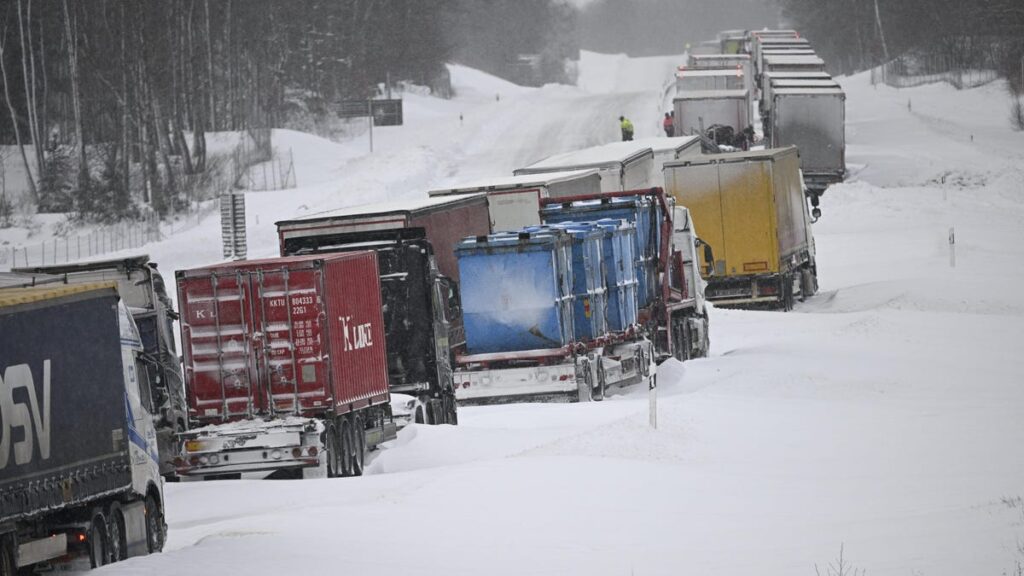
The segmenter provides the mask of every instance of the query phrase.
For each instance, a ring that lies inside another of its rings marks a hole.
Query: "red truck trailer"
[[[244,473],[287,475],[304,470],[334,476],[361,475],[365,451],[396,434],[391,417],[377,253],[365,251],[225,263],[176,273],[188,405],[193,429],[183,435],[182,454],[174,461],[180,477],[238,477]]]

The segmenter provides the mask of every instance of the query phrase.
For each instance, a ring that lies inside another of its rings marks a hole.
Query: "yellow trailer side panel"
[[[716,261],[715,269],[716,273],[724,273],[726,250],[718,169],[717,165],[704,163],[689,166],[684,170],[664,170],[667,192],[674,197],[677,205],[686,206],[689,210],[701,238],[712,247]],[[698,251],[701,263],[701,271],[707,271],[709,263],[705,261],[703,251]]]
[[[769,162],[719,162],[719,175],[722,203],[723,226],[726,238],[725,271],[727,276],[754,274],[765,274],[778,272],[778,255],[775,228],[776,215],[774,203],[772,170]]]

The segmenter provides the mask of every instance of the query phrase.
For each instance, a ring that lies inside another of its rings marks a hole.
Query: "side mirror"
[[[699,246],[703,248],[704,261],[707,268],[704,276],[709,277],[714,274],[714,255],[712,247],[709,244],[698,238],[697,241]]]

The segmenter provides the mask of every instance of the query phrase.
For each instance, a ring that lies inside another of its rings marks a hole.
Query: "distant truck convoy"
[[[365,452],[396,435],[391,413],[385,335],[377,254],[371,251],[359,252],[232,262],[177,272],[178,298],[181,309],[181,337],[193,428],[183,435],[183,450],[175,462],[179,476],[188,479],[238,476],[251,473],[267,476],[321,475],[330,477],[362,475]]]
[[[49,570],[63,566],[96,567],[133,556],[161,551],[165,540],[164,503],[153,417],[154,406],[141,338],[114,282],[1,289],[0,294],[0,539],[0,575],[25,574],[39,564]]]
[[[539,215],[542,199],[563,197],[597,193],[601,191],[601,176],[597,168],[562,172],[557,172],[494,177],[432,190],[427,193],[431,197],[438,197],[486,194],[490,219],[490,232],[511,231],[540,224]],[[463,230],[459,238],[477,234],[471,230]]]
[[[800,159],[796,147],[748,152],[711,155],[670,163],[664,168],[667,188],[679,204],[687,206],[704,239],[714,248],[714,262],[705,261],[707,271],[714,271],[708,278],[706,298],[717,305],[792,309],[795,293],[802,299],[817,291],[817,274],[814,243],[800,171]]]
[[[181,366],[174,338],[174,322],[178,316],[168,295],[163,277],[147,254],[110,260],[13,269],[10,277],[22,285],[75,285],[102,282],[116,282],[121,299],[128,308],[141,335],[144,349],[142,361],[147,371],[148,381],[155,408],[153,412],[161,458],[161,473],[170,478],[174,471],[172,460],[177,450],[177,435],[187,429],[187,411]]]
[[[606,144],[555,155],[514,171],[515,176],[543,174],[571,170],[597,169],[601,177],[601,192],[616,192],[650,187],[650,180],[653,161],[653,152],[648,148],[642,147],[630,141]]]
[[[452,382],[452,368],[455,352],[465,341],[458,283],[439,271],[439,262],[454,260],[451,238],[464,234],[486,234],[489,229],[486,195],[477,194],[466,197],[445,197],[390,204],[388,210],[356,207],[310,218],[277,222],[282,256],[337,253],[370,250],[376,252],[379,267],[381,298],[384,308],[385,341],[390,392],[411,398],[396,416],[403,425],[407,419],[428,424],[457,424],[457,417]],[[421,212],[416,206],[430,206]]]

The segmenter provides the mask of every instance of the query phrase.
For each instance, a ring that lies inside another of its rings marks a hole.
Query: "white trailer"
[[[698,156],[702,153],[700,137],[691,135],[667,138],[669,137],[657,137],[638,139],[633,142],[644,147],[650,147],[654,154],[654,161],[652,165],[651,183],[655,186],[663,187],[663,166],[667,162]]]
[[[539,215],[542,199],[595,194],[601,192],[601,175],[597,169],[589,169],[549,173],[494,177],[429,191],[429,197],[438,197],[485,193],[488,198],[488,207],[492,232],[516,230],[541,224]]]
[[[761,74],[790,71],[794,72],[825,71],[825,63],[820,57],[813,55],[782,55],[774,54],[772,55],[765,55],[762,59],[762,66],[760,70]]]
[[[769,135],[771,147],[777,148],[794,145],[800,150],[801,166],[807,188],[812,194],[812,204],[817,207],[818,197],[832,183],[842,182],[845,176],[845,94],[841,88],[778,88],[773,91]]]
[[[747,81],[742,68],[730,68],[704,69],[685,68],[677,69],[676,76],[676,96],[680,95],[686,92],[710,90],[732,90],[747,89]]]
[[[675,122],[675,130],[677,134],[693,134],[714,125],[731,126],[737,134],[750,125],[750,107],[749,92],[745,90],[708,90],[683,93],[674,99]]]
[[[770,113],[773,96],[773,92],[778,89],[803,88],[840,88],[840,86],[835,80],[830,77],[824,78],[778,78],[773,75],[769,75],[763,85],[761,104],[761,113],[763,118],[767,119]]]
[[[648,147],[641,146],[632,141],[625,141],[596,146],[566,153],[554,155],[523,168],[513,171],[516,176],[562,172],[576,170],[596,169],[601,177],[601,192],[614,192],[647,188],[651,186],[651,172],[654,159],[653,151]]]
[[[721,54],[708,55],[690,54],[687,68],[680,70],[726,70],[734,72],[738,69],[742,71],[744,82],[743,88],[754,93],[754,80],[752,60],[749,54],[737,53]]]

